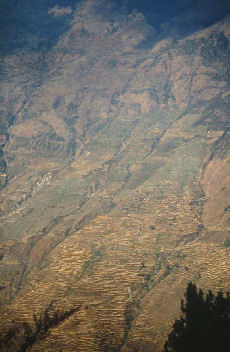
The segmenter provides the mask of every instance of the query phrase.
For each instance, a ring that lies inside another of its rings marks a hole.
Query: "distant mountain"
[[[2,0],[0,4],[0,21],[1,25],[0,38],[0,51],[3,55],[12,53],[19,49],[45,51],[49,50],[70,27],[74,12],[81,1],[79,0],[33,0],[29,1],[23,0]],[[178,35],[186,35],[211,25],[219,20],[230,12],[230,5],[228,0],[147,0],[143,1],[139,0],[110,0],[104,4],[99,6],[99,11],[103,12],[105,8],[109,5],[112,11],[118,16],[122,12],[127,14],[135,10],[139,11],[145,15],[147,21],[157,30],[159,37],[168,36],[173,26],[174,34],[176,30]],[[68,9],[71,11],[60,11],[61,8]],[[56,8],[56,12],[51,10]]]
[[[230,185],[229,170],[230,146],[229,99],[230,94],[229,73],[229,45],[230,35],[229,6],[227,2],[179,1],[131,2],[127,1],[85,0],[80,2],[62,1],[1,2],[1,19],[3,26],[1,47],[0,140],[0,284],[1,316],[0,331],[3,337],[10,328],[25,321],[29,324],[37,324],[32,316],[41,317],[47,307],[52,307],[46,333],[32,340],[31,351],[124,351],[161,351],[172,324],[179,312],[179,301],[189,280],[206,289],[229,291]],[[52,325],[56,312],[72,312],[60,324]],[[12,339],[10,350],[15,351],[17,341]],[[2,351],[9,351],[8,344]]]

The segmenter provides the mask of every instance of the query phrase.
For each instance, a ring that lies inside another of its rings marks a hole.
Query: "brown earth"
[[[229,46],[230,32],[228,19],[182,39],[164,39],[146,50],[140,45],[155,32],[141,14],[135,13],[127,17],[121,16],[115,19],[108,16],[110,4],[103,15],[97,9],[98,1],[84,1],[76,13],[71,28],[44,58],[39,53],[10,56],[4,59],[5,74],[3,83],[2,136],[6,169],[2,171],[0,247],[0,292],[2,321],[0,329],[3,333],[17,322],[33,322],[33,314],[40,314],[53,300],[55,308],[67,310],[78,307],[78,311],[33,344],[31,351],[77,351],[82,352],[111,351],[160,351],[174,320],[179,314],[180,302],[187,283],[190,279],[203,289],[230,290],[229,252],[230,224],[230,172],[229,80]],[[10,125],[9,118],[14,114],[14,122]],[[38,65],[45,62],[46,71]]]

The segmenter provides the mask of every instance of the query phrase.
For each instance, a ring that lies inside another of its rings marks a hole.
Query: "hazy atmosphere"
[[[230,273],[229,266],[230,244],[230,120],[229,115],[230,93],[230,2],[226,0],[29,0],[0,0],[0,318],[0,350],[4,352],[73,352],[228,352],[230,341]]]

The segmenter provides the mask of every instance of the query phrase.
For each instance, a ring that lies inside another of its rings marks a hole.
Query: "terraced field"
[[[34,313],[37,317],[52,302],[55,311],[78,309],[60,324],[51,328],[45,336],[36,339],[31,347],[31,351],[75,351],[84,352],[121,351],[125,352],[144,351],[160,351],[175,318],[179,313],[180,300],[189,279],[205,290],[230,290],[229,251],[230,226],[229,201],[230,197],[229,148],[230,144],[229,107],[229,44],[230,30],[228,18],[183,38],[159,40],[147,48],[141,46],[152,32],[144,17],[134,12],[128,19],[122,14],[115,18],[99,12],[97,6],[100,2],[85,1],[79,5],[71,27],[45,56],[47,66],[40,82],[36,81],[35,71],[20,61],[33,60],[27,54],[5,57],[4,102],[9,104],[14,119],[6,134],[2,133],[4,159],[6,166],[2,173],[0,236],[0,293],[2,321],[0,331],[4,335],[9,328],[25,321],[34,324]],[[31,79],[31,92],[24,96],[25,85],[21,81],[24,74]],[[3,351],[14,351],[14,344],[3,347]],[[35,63],[40,60],[39,53],[33,53]]]

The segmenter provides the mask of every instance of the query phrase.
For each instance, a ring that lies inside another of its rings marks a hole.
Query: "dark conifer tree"
[[[202,290],[198,291],[196,285],[189,281],[185,295],[185,301],[181,300],[181,310],[182,314],[179,320],[176,320],[166,342],[164,346],[164,352],[230,352],[230,295],[228,292],[225,296],[220,290],[216,297],[210,290],[205,297]]]

